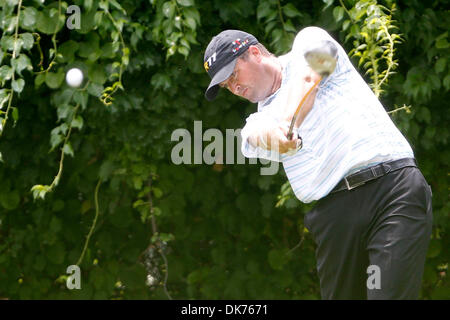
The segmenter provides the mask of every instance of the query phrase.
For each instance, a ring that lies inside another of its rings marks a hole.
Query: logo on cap
[[[239,38],[232,42],[233,45],[232,52],[235,53],[243,47],[247,45],[249,41],[248,39],[247,39],[242,42],[241,43],[241,38],[240,40]]]
[[[204,62],[204,67],[207,72],[209,71],[209,69],[211,66],[216,60],[217,53],[215,52],[214,52],[211,57],[208,58],[207,61]]]

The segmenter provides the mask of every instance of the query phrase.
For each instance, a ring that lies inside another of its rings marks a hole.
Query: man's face
[[[223,82],[219,84],[222,87],[226,88],[236,95],[244,98],[254,103],[264,100],[268,96],[273,92],[271,92],[273,81],[261,62],[263,58],[258,48],[251,46],[248,50],[247,57],[246,59],[238,58],[233,72],[229,78]]]

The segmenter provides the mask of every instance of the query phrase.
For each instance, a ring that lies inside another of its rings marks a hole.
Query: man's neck
[[[270,96],[271,95],[277,91],[280,87],[282,82],[282,72],[283,68],[281,62],[277,57],[273,56],[272,58],[271,56],[272,65],[274,73],[274,78],[273,85]]]

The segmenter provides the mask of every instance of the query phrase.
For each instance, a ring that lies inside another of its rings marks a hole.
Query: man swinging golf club
[[[305,215],[304,222],[316,242],[317,269],[323,299],[415,299],[419,296],[424,266],[432,225],[431,189],[418,168],[410,145],[393,123],[381,104],[352,64],[344,50],[326,31],[317,27],[307,27],[299,32],[289,53],[279,57],[272,54],[252,35],[238,30],[225,30],[213,38],[205,51],[204,66],[211,79],[204,97],[213,101],[221,87],[258,105],[258,110],[249,116],[242,131],[242,153],[247,157],[257,157],[282,162],[294,193],[300,201],[307,203],[317,200],[314,208]],[[367,269],[375,265],[380,272],[379,286],[367,286]]]

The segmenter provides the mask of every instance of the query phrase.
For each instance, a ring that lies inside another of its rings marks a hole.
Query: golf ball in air
[[[77,68],[73,68],[69,70],[66,75],[66,81],[68,85],[72,87],[76,87],[80,86],[83,80],[83,74],[81,70]]]

